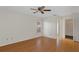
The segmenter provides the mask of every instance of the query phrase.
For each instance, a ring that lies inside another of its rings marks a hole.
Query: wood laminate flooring
[[[1,47],[0,48],[0,52],[78,52],[79,50],[79,42],[74,42],[73,40],[67,39],[62,39],[59,47],[57,47],[56,43],[56,39],[52,39],[44,37],[38,37],[40,38],[35,38],[33,39],[20,42],[8,45]]]

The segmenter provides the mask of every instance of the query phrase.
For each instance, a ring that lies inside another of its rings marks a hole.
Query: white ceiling
[[[53,10],[50,12],[45,12],[45,14],[38,13],[34,14],[32,10],[29,8],[37,8],[39,6],[1,6],[0,8],[0,12],[2,10],[7,10],[12,11],[18,13],[20,13],[28,15],[40,17],[53,16],[54,14],[57,15],[61,16],[70,15],[73,13],[79,12],[79,7],[77,6],[72,7],[74,6],[46,6],[46,8]]]

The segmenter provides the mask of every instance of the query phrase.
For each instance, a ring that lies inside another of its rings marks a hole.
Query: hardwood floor
[[[0,46],[0,51],[3,52],[57,52],[55,51],[62,52],[71,52],[74,51],[72,52],[79,51],[79,42],[75,42],[72,40],[67,39],[61,40],[60,48],[59,46],[57,49],[56,43],[56,39],[52,39],[44,37],[39,37],[41,38],[37,38],[30,40],[28,40],[20,42],[13,44],[8,45],[1,47]]]

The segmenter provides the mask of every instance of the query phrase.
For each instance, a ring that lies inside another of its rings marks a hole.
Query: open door
[[[73,51],[73,47],[74,47],[73,37],[71,38],[71,36],[73,36],[73,20],[72,17],[71,18],[67,18],[67,17],[58,17],[58,20],[57,20],[57,51]],[[70,37],[66,37],[66,35],[70,36]],[[70,34],[72,34],[70,35]]]
[[[65,37],[66,39],[70,39],[73,40],[73,19],[66,19],[65,22]]]

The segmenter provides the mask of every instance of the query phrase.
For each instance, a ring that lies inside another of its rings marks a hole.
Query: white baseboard
[[[3,41],[2,45],[0,42],[0,47],[5,46],[11,44],[17,43],[22,41],[29,40],[36,38],[41,37],[39,34],[38,36],[36,36],[28,38],[19,39],[19,40],[12,41],[5,43]]]

